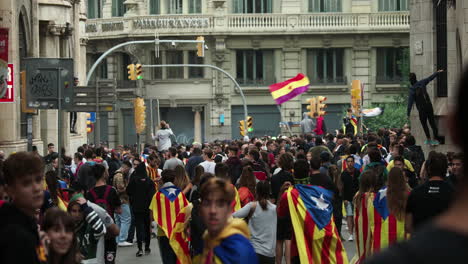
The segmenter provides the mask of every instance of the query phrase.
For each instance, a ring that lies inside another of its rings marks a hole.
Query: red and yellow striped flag
[[[173,185],[161,188],[154,196],[150,205],[150,210],[152,210],[154,219],[158,225],[164,232],[168,238],[171,246],[176,254],[179,263],[190,263],[190,255],[188,249],[188,238],[184,236],[183,231],[179,226],[185,222],[185,207],[189,204],[185,196],[180,189]]]
[[[241,209],[241,204],[239,194],[237,188],[233,185],[231,183],[232,188],[233,188],[235,193],[235,197],[231,204],[232,212],[232,213],[240,209]]]
[[[295,77],[280,83],[273,84],[269,86],[270,93],[277,104],[281,104],[305,92],[309,89],[310,83],[308,78],[304,74],[300,73]]]
[[[302,263],[309,263],[313,264],[326,263],[343,264],[348,263],[348,259],[332,216],[333,209],[331,203],[333,192],[318,186],[297,184],[287,190],[287,200],[297,245],[300,261]]]

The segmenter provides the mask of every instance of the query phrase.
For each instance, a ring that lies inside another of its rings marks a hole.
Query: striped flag
[[[387,187],[383,187],[375,196],[373,203],[374,207],[374,218],[374,224],[372,230],[373,235],[372,252],[376,253],[386,248],[390,245],[399,241],[404,240],[406,236],[404,228],[404,220],[398,220],[394,215],[390,214],[387,204]]]
[[[310,84],[309,80],[306,76],[300,73],[295,77],[283,82],[270,85],[269,88],[271,95],[278,105],[283,103],[305,92],[309,89]]]
[[[239,194],[237,188],[233,185],[231,183],[232,188],[233,188],[235,193],[235,197],[233,201],[231,203],[232,213],[233,213],[238,210],[241,209],[241,204]]]
[[[354,263],[361,263],[366,258],[372,254],[372,230],[374,215],[374,208],[373,203],[375,194],[371,192],[368,193],[360,193],[356,194],[361,197],[360,198],[359,204],[355,204],[355,231],[356,251],[357,251],[355,256],[351,262]]]
[[[290,214],[298,249],[300,261],[302,263],[309,263],[313,264],[324,263],[335,263],[337,264],[348,263],[348,259],[332,216],[333,209],[331,201],[334,193],[319,186],[297,184],[287,190],[287,198]]]
[[[162,229],[169,240],[170,244],[176,255],[179,263],[190,263],[190,254],[188,248],[188,240],[183,233],[183,228],[179,228],[180,224],[185,222],[185,207],[189,204],[185,196],[180,189],[173,185],[160,188],[159,190],[154,196],[150,205],[150,210],[152,210],[154,219],[160,228]]]

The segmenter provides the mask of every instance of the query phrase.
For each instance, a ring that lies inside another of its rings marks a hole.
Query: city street
[[[117,256],[116,263],[119,264],[134,263],[145,264],[149,264],[162,263],[159,250],[157,238],[153,238],[151,242],[151,251],[152,251],[150,255],[146,255],[137,258],[135,255],[137,251],[136,243],[130,247],[119,247],[117,252]],[[346,228],[346,225],[343,221],[342,234],[346,240],[343,241],[344,246],[349,259],[350,261],[356,253],[355,241],[349,242],[347,240],[349,234]]]

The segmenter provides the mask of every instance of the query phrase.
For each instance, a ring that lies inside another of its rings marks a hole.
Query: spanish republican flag
[[[315,264],[328,263],[341,264],[348,263],[348,259],[332,216],[333,209],[332,202],[333,192],[318,186],[297,184],[287,190],[287,200],[301,263],[308,263]]]
[[[179,228],[181,223],[183,225],[186,217],[185,212],[188,202],[185,196],[180,189],[173,185],[158,189],[159,190],[154,196],[150,205],[150,210],[152,210],[154,219],[160,228],[162,229],[169,240],[170,244],[176,255],[179,263],[190,263],[190,255],[188,245],[188,238],[183,233],[183,228]]]
[[[355,203],[355,228],[356,254],[351,263],[359,263],[363,262],[365,258],[369,257],[372,253],[372,244],[373,246],[372,237],[372,228],[374,225],[374,207],[373,202],[375,197],[375,193],[369,192],[367,193],[357,193],[354,201]]]
[[[270,85],[269,89],[273,98],[278,105],[283,103],[305,92],[309,89],[310,84],[309,80],[306,76],[300,73],[295,77],[283,82]]]
[[[377,253],[386,248],[390,245],[395,243],[406,239],[406,234],[404,228],[405,223],[403,218],[402,220],[398,220],[394,215],[390,214],[387,204],[387,187],[384,187],[376,194],[373,202],[374,208],[373,216],[374,224],[372,230],[372,236],[373,240],[372,249],[372,253]]]

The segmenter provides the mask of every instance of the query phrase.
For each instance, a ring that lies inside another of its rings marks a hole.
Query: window
[[[158,80],[162,79],[162,68],[160,67],[153,67],[155,68],[151,68],[152,79],[154,79]],[[155,64],[159,65],[162,64],[162,56],[161,58],[162,53],[160,51],[160,56],[157,58],[156,58],[154,50],[152,53],[151,60],[151,64],[155,65]]]
[[[112,0],[112,16],[115,17],[120,17],[124,15],[125,13],[125,8],[124,4],[125,0]]]
[[[273,69],[274,61],[274,56],[272,50],[238,50],[236,54],[236,62],[237,80],[239,84],[244,85],[267,85],[271,84],[275,82],[274,67]]]
[[[402,83],[404,77],[402,73],[401,66],[404,63],[408,63],[407,58],[404,54],[407,50],[407,48],[377,48],[377,83]]]
[[[182,11],[183,5],[183,0],[166,0],[167,2],[168,12],[166,13],[171,14],[182,14],[183,10]]]
[[[150,14],[160,14],[160,0],[150,0],[150,7],[149,5],[150,10]]]
[[[342,0],[309,0],[309,12],[341,12],[342,10]]]
[[[235,0],[233,1],[234,5],[234,13],[272,13],[272,6],[273,0]]]
[[[166,60],[167,64],[183,64],[183,52],[181,51],[166,51]],[[183,67],[168,67],[167,70],[167,78],[170,79],[183,79],[184,77],[183,71]]]
[[[189,13],[202,13],[202,1],[200,0],[188,0],[189,2]]]
[[[193,67],[189,67],[189,78],[203,78],[204,76],[204,68]],[[190,51],[188,52],[189,60],[189,64],[203,64],[203,57],[198,57],[197,55],[197,51]]]
[[[316,49],[308,50],[307,55],[307,73],[312,83],[327,84],[345,84],[347,80],[344,74],[344,48],[332,48],[330,49]]]
[[[97,18],[101,18],[102,16],[101,9],[102,11],[102,5],[101,0],[88,0],[88,7],[87,5],[88,17],[90,19]]]
[[[380,11],[405,11],[409,10],[408,5],[410,0],[379,0],[378,5],[379,12]]]

